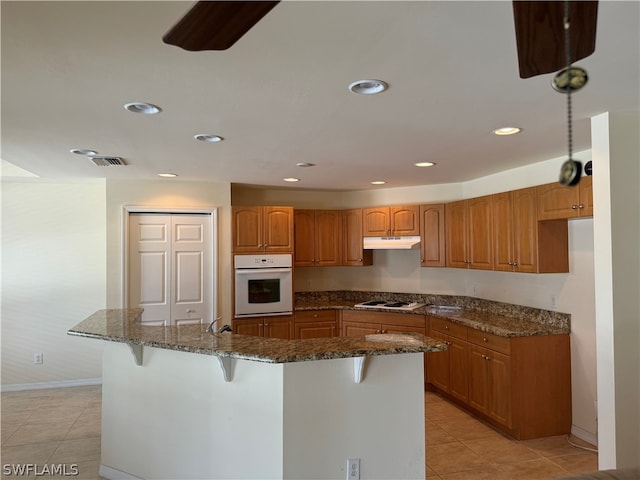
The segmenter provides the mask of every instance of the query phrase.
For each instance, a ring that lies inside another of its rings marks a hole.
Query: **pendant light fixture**
[[[572,134],[572,101],[571,94],[573,90],[577,91],[583,87],[588,82],[588,76],[586,71],[579,67],[572,67],[571,62],[570,27],[571,20],[569,17],[569,0],[565,0],[564,7],[564,30],[565,36],[566,68],[557,73],[552,81],[552,86],[556,91],[567,94],[567,120],[568,142],[568,158],[562,165],[559,177],[559,184],[566,186],[574,186],[579,183],[582,172],[582,164],[572,158],[573,141]]]

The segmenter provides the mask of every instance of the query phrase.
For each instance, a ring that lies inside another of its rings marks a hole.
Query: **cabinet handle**
[[[445,325],[445,330],[449,330],[449,326],[447,325]]]
[[[584,207],[584,205],[583,204],[579,204],[578,207],[579,209],[583,209]]]
[[[576,208],[577,210],[577,205],[572,205],[572,207],[571,208],[575,210]]]
[[[513,262],[508,262],[508,265],[513,266]]]
[[[488,342],[488,339],[485,337],[483,337],[483,342]]]
[[[514,267],[517,267],[518,265],[517,261],[516,263],[515,261],[513,264]]]
[[[194,313],[195,311],[196,310],[190,309],[186,309],[186,313]]]
[[[487,356],[484,358],[488,361],[492,360],[491,359],[491,357]]]
[[[317,312],[316,314],[315,312],[313,316],[315,317],[313,318],[315,318],[319,317],[318,316]]]

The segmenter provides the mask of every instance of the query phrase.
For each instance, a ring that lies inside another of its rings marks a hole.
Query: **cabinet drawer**
[[[342,321],[351,321],[367,323],[371,324],[375,323],[380,324],[385,324],[388,326],[394,326],[394,325],[425,329],[426,322],[426,318],[424,314],[401,313],[391,312],[372,311],[350,310],[342,310]]]
[[[467,327],[439,318],[435,317],[429,317],[430,325],[430,329],[442,333],[447,334],[452,336],[463,340],[467,340]]]
[[[510,339],[506,337],[502,337],[477,330],[469,329],[468,334],[468,341],[477,345],[502,353],[506,355],[510,355]]]
[[[335,321],[336,317],[336,310],[315,310],[313,311],[300,311],[295,313],[295,322],[305,322],[328,321]]]

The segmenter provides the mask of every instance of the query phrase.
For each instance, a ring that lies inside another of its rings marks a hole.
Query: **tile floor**
[[[459,480],[550,479],[571,474],[597,470],[597,454],[570,446],[565,436],[520,442],[508,439],[452,404],[433,393],[426,393],[427,475],[428,479]],[[59,478],[99,479],[101,416],[101,386],[67,388],[1,393],[1,464],[36,464],[40,466],[55,464],[77,464],[79,475]],[[6,476],[3,469],[2,478],[37,478],[34,476]],[[58,478],[48,476],[39,478]]]
[[[597,470],[597,454],[570,445],[566,436],[560,436],[524,441],[515,441],[497,432],[456,406],[433,393],[427,392],[425,396],[427,461],[427,478],[447,480],[505,480],[509,479],[528,480],[544,480]],[[572,443],[593,447],[572,437]]]

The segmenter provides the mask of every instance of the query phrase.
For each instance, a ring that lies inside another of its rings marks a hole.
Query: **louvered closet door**
[[[185,215],[131,214],[129,221],[129,305],[143,307],[142,322],[148,325],[167,325],[210,322],[212,316],[213,294],[212,290],[211,233],[210,215]]]

